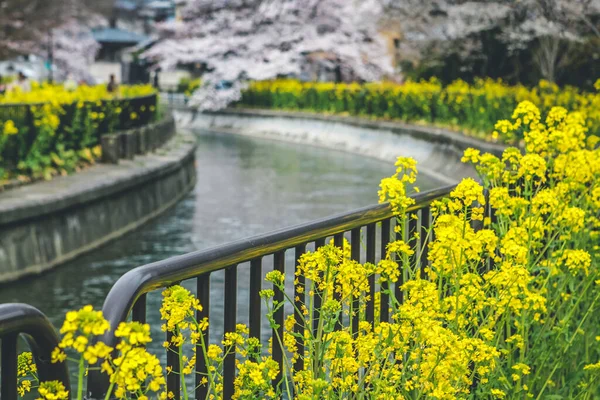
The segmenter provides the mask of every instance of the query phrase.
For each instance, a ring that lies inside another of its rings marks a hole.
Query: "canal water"
[[[394,173],[394,166],[385,162],[337,151],[273,141],[203,131],[198,133],[197,166],[197,185],[182,201],[159,217],[135,231],[75,260],[42,275],[32,277],[0,288],[0,303],[13,302],[29,303],[44,312],[58,328],[62,322],[65,312],[89,304],[100,309],[107,293],[118,278],[132,268],[152,262],[188,252],[205,249],[246,237],[263,233],[376,203],[379,180]],[[149,309],[148,316],[155,340],[152,347],[159,350],[162,339],[158,312],[160,293],[153,293],[148,298]],[[222,276],[217,273],[210,278],[215,282],[211,291],[211,314],[216,316],[222,308]],[[420,176],[418,184],[423,191],[439,184],[425,176]],[[247,276],[242,273],[237,280],[240,286],[248,284]],[[239,305],[241,315],[247,315],[248,303]]]

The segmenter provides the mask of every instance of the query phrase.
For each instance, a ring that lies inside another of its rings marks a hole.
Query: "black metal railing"
[[[103,313],[110,323],[112,329],[100,339],[110,346],[118,344],[114,333],[119,323],[127,320],[130,314],[133,321],[146,322],[146,295],[150,292],[196,278],[197,295],[204,309],[197,314],[198,321],[209,316],[210,305],[211,273],[224,269],[223,315],[211,315],[211,321],[222,316],[224,329],[222,333],[234,331],[238,321],[237,306],[238,289],[237,274],[240,264],[249,269],[249,322],[250,336],[261,339],[261,324],[263,317],[259,293],[263,285],[262,277],[265,257],[271,257],[274,269],[293,274],[298,259],[306,250],[322,247],[331,237],[335,245],[342,246],[344,238],[349,239],[352,259],[374,263],[380,258],[385,257],[387,244],[396,237],[394,229],[396,221],[389,204],[381,204],[267,234],[246,239],[210,249],[191,253],[139,267],[128,272],[115,283],[104,302]],[[430,202],[447,196],[452,187],[446,187],[412,196],[416,203],[407,210],[408,214],[409,232],[426,232],[431,224]],[[235,374],[235,354],[228,354],[224,362],[223,372],[224,382],[224,399],[230,399],[233,393]],[[88,382],[88,391],[93,398],[103,398],[108,388],[108,379],[97,371],[90,371]],[[167,350],[167,364],[174,372],[167,377],[167,389],[175,394],[175,398],[179,399],[179,365],[176,354]],[[430,235],[422,234],[417,238],[411,235],[410,243],[416,251],[414,261],[423,271],[427,258],[427,241]],[[199,383],[207,371],[202,350],[198,352],[196,367],[196,399],[205,399],[207,388]],[[367,303],[365,316],[368,321],[373,322],[375,318],[375,275],[370,280],[370,299]],[[380,300],[379,317],[381,321],[389,321],[389,297],[382,293]],[[284,308],[279,308],[274,317],[282,336],[284,321]],[[273,358],[282,365],[283,349],[273,341]],[[293,252],[294,263],[286,266],[286,252]],[[398,299],[402,298],[401,281],[393,289]],[[290,293],[290,297],[296,299],[306,294]],[[276,290],[276,300],[282,301],[283,294]],[[209,343],[209,330],[204,333],[204,342]],[[294,368],[302,369],[302,360],[298,360]],[[358,319],[354,317],[352,324],[358,324]]]
[[[60,380],[68,389],[69,385],[69,374],[66,362],[51,364],[51,351],[58,346],[58,335],[50,322],[40,311],[33,307],[25,304],[10,303],[0,305],[0,334],[1,346],[0,399],[5,400],[17,400],[17,352],[19,337],[23,337],[31,350],[36,364],[40,381]]]

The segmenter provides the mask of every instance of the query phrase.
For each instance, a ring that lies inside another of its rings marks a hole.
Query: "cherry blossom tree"
[[[600,19],[600,0],[523,0],[511,6],[510,18],[502,31],[502,37],[511,50],[521,50],[527,48],[532,48],[534,52],[534,61],[542,77],[553,82],[556,78],[557,70],[568,63],[572,46],[582,42],[589,36],[600,38],[600,26],[593,21]]]
[[[270,79],[280,76],[300,76],[308,54],[323,53],[333,59],[344,75],[367,81],[375,80],[394,73],[391,57],[387,52],[385,40],[378,34],[378,22],[383,10],[380,3],[374,0],[188,0],[181,12],[181,20],[160,25],[162,40],[143,55],[164,69],[173,68],[181,64],[201,64],[206,66],[202,86],[193,96],[191,103],[203,109],[218,109],[237,99],[245,81]],[[219,85],[222,81],[231,82],[231,87]]]
[[[413,0],[381,0],[382,5],[386,11],[386,18],[395,21],[403,36],[400,45],[400,53],[404,58],[419,59],[434,51],[442,56],[455,52],[462,54],[469,54],[479,49],[479,44],[473,39],[473,35],[496,26],[509,14],[510,8],[505,1],[476,0],[472,1],[448,0],[433,1]]]
[[[43,39],[43,35],[56,26],[56,21],[52,18],[56,9],[55,4],[49,1],[39,0],[28,1],[12,0],[0,0],[0,58],[5,58],[19,54],[31,52],[40,44]]]
[[[557,70],[567,60],[569,46],[581,42],[591,35],[600,37],[598,22],[600,18],[600,0],[441,0],[433,1],[411,0],[380,0],[388,18],[395,18],[403,35],[400,54],[409,59],[418,60],[435,54],[443,58],[452,52],[462,56],[482,51],[479,33],[493,30],[498,33],[498,39],[506,44],[509,52],[526,49],[533,52],[533,60],[541,76],[554,82]]]
[[[94,61],[100,46],[93,37],[91,29],[108,24],[105,16],[112,12],[113,0],[61,0],[62,2],[60,22],[52,32],[52,47],[54,62],[65,78],[68,74],[79,79],[90,79],[89,67]],[[48,47],[43,46],[46,52]]]
[[[52,51],[54,63],[63,74],[70,74],[77,78],[87,78],[89,66],[94,60],[95,55],[99,47],[93,38],[91,32],[92,27],[106,24],[105,15],[110,12],[113,0],[0,0],[0,32],[4,33],[0,38],[0,58],[6,58],[21,54],[35,54],[45,59]]]
[[[89,67],[94,61],[100,46],[92,36],[91,28],[98,25],[91,25],[89,20],[83,23],[73,18],[68,20],[53,30],[53,37],[52,41],[54,62],[57,68],[62,74],[61,78],[65,78],[68,74],[78,79],[90,79]],[[100,24],[104,23],[104,19],[98,18],[97,22]],[[42,46],[43,50],[46,51],[46,46]]]

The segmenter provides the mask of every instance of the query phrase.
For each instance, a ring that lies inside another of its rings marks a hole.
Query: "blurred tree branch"
[[[36,53],[47,40],[50,30],[58,28],[71,21],[75,20],[84,25],[97,22],[97,16],[109,16],[112,12],[114,0],[0,0],[0,60],[20,54]]]

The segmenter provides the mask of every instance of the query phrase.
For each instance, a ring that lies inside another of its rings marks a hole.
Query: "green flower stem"
[[[115,382],[111,382],[105,396],[105,400],[110,400],[110,397],[114,388]],[[117,375],[120,370],[123,363],[121,363],[116,369],[112,375]],[[122,358],[124,361],[131,350],[128,350],[122,357]]]
[[[183,372],[183,355],[182,348],[181,344],[178,348],[179,364],[180,378],[182,387],[183,395],[185,400],[188,400],[189,397],[185,380],[185,375]]]
[[[555,364],[552,370],[541,389],[535,400],[539,400],[544,392],[546,387],[561,363],[568,350],[571,346],[578,332],[590,313],[594,308],[596,302],[600,297],[600,293],[598,293],[587,310],[580,322],[577,328],[566,345]]]
[[[85,371],[85,366],[84,362],[83,353],[80,357],[79,362],[78,379],[77,394],[77,398],[78,400],[82,400],[83,398],[83,383]]]
[[[110,397],[112,393],[114,386],[115,383],[113,382],[111,382],[108,389],[106,394],[105,396],[105,400],[110,400]]]
[[[289,379],[286,378],[288,369],[291,370],[293,369],[293,366],[287,356],[283,342],[283,341],[276,329],[275,331],[277,340],[282,350],[283,362],[284,365],[287,365],[287,368],[283,371],[281,371],[285,382],[287,394],[288,394],[288,398],[291,399],[292,397],[292,391],[290,390],[289,383]],[[294,385],[294,390],[296,390],[295,386]]]
[[[215,385],[214,381],[213,376],[210,371],[210,362],[208,358],[207,349],[207,342],[205,344],[203,331],[200,329],[198,321],[193,316],[192,319],[197,328],[197,330],[200,334],[201,349],[204,356],[205,364],[208,377],[209,385],[209,389],[207,392],[206,398],[207,400],[210,396],[211,389],[214,389]]]

